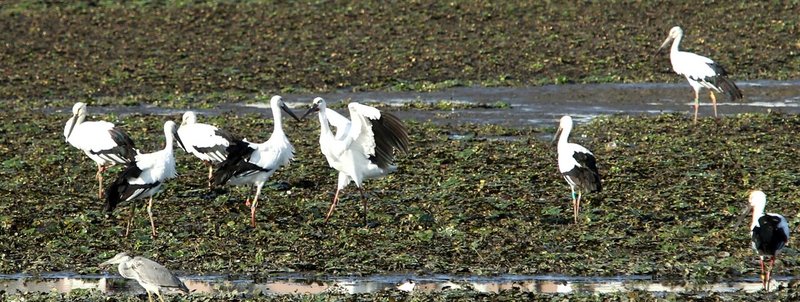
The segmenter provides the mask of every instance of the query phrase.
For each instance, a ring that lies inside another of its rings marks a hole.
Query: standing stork
[[[751,191],[749,198],[749,205],[743,214],[747,214],[747,212],[752,212],[751,233],[752,231],[752,246],[759,256],[761,268],[761,277],[763,288],[769,292],[770,275],[776,258],[781,249],[787,244],[790,233],[787,220],[782,215],[773,213],[765,213],[766,195],[761,191]],[[769,257],[769,265],[765,271],[764,259]]]
[[[658,54],[671,42],[670,60],[674,71],[678,74],[685,76],[687,80],[694,90],[695,95],[694,104],[694,122],[697,123],[697,118],[699,106],[699,91],[704,87],[708,89],[712,102],[715,117],[717,116],[716,99],[714,92],[727,94],[732,102],[743,98],[742,94],[738,87],[731,80],[727,78],[727,72],[723,67],[707,57],[701,56],[690,52],[680,51],[678,48],[684,33],[680,27],[676,26],[670,30],[667,38],[662,44],[658,50]]]
[[[201,160],[208,168],[208,186],[211,187],[212,181],[213,164],[223,162],[227,157],[228,153],[226,149],[234,142],[239,140],[238,136],[233,135],[226,131],[215,126],[196,122],[197,118],[195,112],[188,111],[183,114],[181,125],[177,131],[176,137],[179,147],[188,153],[190,153]]]
[[[110,186],[106,191],[106,200],[105,211],[112,212],[120,202],[134,200],[149,197],[147,210],[151,225],[152,237],[157,235],[152,213],[153,196],[161,190],[164,181],[177,176],[173,151],[173,141],[176,130],[176,124],[172,121],[167,121],[164,125],[164,133],[166,141],[165,148],[156,152],[137,155],[134,161],[129,163],[126,168]],[[136,207],[132,204],[126,229],[125,236],[129,234],[131,223]]]
[[[320,137],[320,147],[330,166],[339,172],[337,188],[333,201],[325,219],[326,224],[337,205],[339,193],[351,182],[355,182],[360,192],[364,209],[364,220],[366,225],[367,215],[367,203],[362,184],[365,179],[378,178],[396,170],[396,166],[392,164],[394,160],[394,149],[407,153],[408,147],[408,136],[406,127],[397,117],[389,113],[382,112],[375,108],[357,103],[350,103],[348,107],[351,121],[333,110],[327,110],[325,101],[318,97],[313,100],[313,105],[302,118],[313,112],[318,111],[321,128]],[[337,129],[336,136],[332,133],[329,124],[334,125]]]
[[[245,141],[236,141],[227,148],[228,156],[219,166],[212,176],[214,185],[220,186],[226,183],[233,185],[246,185],[253,184],[256,188],[256,193],[251,204],[249,198],[246,203],[250,203],[251,211],[251,225],[255,228],[255,213],[261,189],[264,184],[279,167],[289,164],[293,157],[294,149],[286,136],[282,127],[282,110],[298,121],[297,117],[283,101],[281,97],[276,95],[271,98],[270,104],[274,120],[274,126],[273,133],[267,141],[259,144]]]
[[[103,194],[103,178],[102,173],[110,166],[117,164],[124,164],[130,162],[136,154],[136,151],[132,140],[122,129],[115,127],[113,123],[102,121],[85,121],[87,113],[86,104],[81,101],[73,105],[72,111],[73,115],[65,124],[64,135],[67,142],[73,146],[83,151],[91,159],[96,163],[97,167],[96,178],[98,182],[98,198],[102,198]]]
[[[573,126],[572,118],[569,116],[563,116],[560,120],[560,124],[552,142],[558,141],[557,146],[559,171],[571,188],[572,193],[574,221],[577,224],[581,198],[583,193],[597,192],[601,191],[601,182],[599,173],[596,164],[596,158],[588,149],[580,145],[568,142],[568,138]]]

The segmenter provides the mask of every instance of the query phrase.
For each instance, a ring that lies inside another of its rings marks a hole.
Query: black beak
[[[311,108],[310,107],[302,117],[301,119],[305,119],[306,117],[307,116],[312,113],[315,112],[319,111],[319,109],[318,104],[313,104]]]
[[[673,38],[671,36],[664,40],[664,41],[658,49],[654,54],[654,56],[660,54],[664,48],[665,49],[673,40]]]
[[[66,137],[65,136],[65,141],[68,141],[69,137],[70,137],[73,130],[76,125],[77,121],[77,115],[73,115],[70,119],[72,122],[72,123]]]
[[[752,205],[748,205],[744,210],[739,216],[735,225],[735,228],[738,228],[741,224],[743,220],[745,220],[747,215],[751,213],[753,209]]]
[[[297,121],[299,122],[300,120],[294,113],[285,103],[281,103],[281,104],[280,108],[285,112],[288,114]]]

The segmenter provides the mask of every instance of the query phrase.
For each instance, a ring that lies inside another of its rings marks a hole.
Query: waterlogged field
[[[318,123],[315,117],[299,123],[287,119],[287,132],[297,151],[294,163],[276,173],[262,195],[256,228],[249,227],[248,188],[230,188],[209,192],[205,187],[205,166],[177,149],[179,177],[168,183],[153,207],[159,236],[151,240],[143,201],[123,205],[111,214],[102,212],[103,202],[96,197],[95,164],[65,142],[61,131],[69,113],[51,113],[83,100],[92,107],[149,104],[173,109],[212,108],[220,103],[251,102],[279,93],[348,90],[432,90],[455,86],[513,86],[569,83],[683,81],[671,71],[666,55],[652,56],[670,27],[681,24],[686,32],[683,47],[710,56],[727,67],[734,80],[793,79],[800,77],[799,3],[637,3],[529,4],[462,2],[343,3],[338,1],[287,4],[264,1],[139,1],[122,4],[111,1],[52,2],[15,0],[0,3],[0,169],[0,274],[69,271],[82,274],[102,273],[96,265],[122,250],[149,257],[182,274],[227,274],[259,279],[286,272],[308,272],[324,275],[358,275],[390,272],[466,274],[553,274],[573,276],[648,275],[656,279],[698,283],[758,277],[758,261],[749,247],[748,218],[737,218],[752,188],[766,191],[769,211],[784,214],[792,226],[800,225],[796,141],[800,120],[795,114],[750,114],[704,119],[695,126],[683,115],[601,117],[575,128],[572,140],[592,149],[598,157],[605,191],[586,196],[580,224],[572,224],[568,188],[557,172],[555,147],[541,138],[552,135],[554,128],[510,128],[480,124],[409,122],[411,153],[398,157],[399,170],[387,178],[366,182],[370,202],[369,225],[361,225],[359,194],[350,186],[330,223],[322,223],[335,189],[336,175],[318,149]],[[511,292],[487,294],[464,291],[410,295],[395,291],[353,296],[336,294],[257,298],[284,301],[349,300],[454,300],[617,301],[666,299],[692,301],[799,299],[793,284],[774,293],[682,294],[619,293],[558,295]],[[163,122],[181,118],[177,115],[90,115],[89,120],[109,120],[126,129],[144,152],[163,148]],[[268,139],[273,121],[260,115],[228,112],[200,120],[222,126],[255,142]],[[111,297],[92,291],[17,294],[0,292],[2,298],[31,301],[88,300],[139,301],[141,297],[118,295]],[[791,239],[774,273],[781,276],[800,274],[795,239]],[[139,206],[130,237],[122,237],[130,206]],[[233,293],[220,297],[196,295],[170,298],[195,301],[242,298]],[[389,110],[443,109],[438,105]],[[121,168],[116,166],[106,174],[107,184]],[[506,108],[500,100],[491,107]]]

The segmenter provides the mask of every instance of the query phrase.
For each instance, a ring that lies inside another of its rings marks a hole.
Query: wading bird
[[[276,95],[271,98],[270,104],[274,120],[274,129],[272,134],[266,142],[260,144],[243,141],[236,141],[227,148],[228,158],[220,164],[212,177],[214,185],[220,186],[226,183],[233,185],[246,185],[253,184],[257,191],[251,203],[249,199],[245,202],[250,204],[251,210],[251,225],[255,228],[255,213],[261,189],[264,184],[277,169],[289,163],[293,157],[294,149],[286,136],[282,127],[281,110],[287,113],[296,120],[299,121],[296,115],[286,106],[281,97]]]
[[[118,271],[122,277],[136,280],[146,291],[149,302],[153,301],[151,293],[156,294],[160,301],[164,301],[160,293],[160,289],[175,289],[185,293],[190,292],[183,282],[162,265],[144,257],[138,256],[131,258],[128,254],[123,252],[116,255],[112,258],[100,264],[101,268],[103,266],[118,264]]]
[[[176,124],[172,121],[167,121],[164,125],[164,133],[166,141],[166,145],[164,149],[156,152],[136,155],[134,162],[130,162],[114,182],[109,187],[106,192],[106,200],[105,211],[112,212],[120,202],[134,200],[149,197],[147,208],[148,215],[151,223],[152,237],[157,235],[153,219],[152,210],[153,196],[161,190],[164,181],[177,176],[173,151],[173,141],[176,130]],[[126,229],[125,236],[128,235],[136,206],[132,204]]]
[[[574,220],[577,224],[582,193],[598,192],[601,191],[601,182],[596,163],[596,158],[589,150],[580,145],[568,142],[568,138],[571,131],[573,123],[570,116],[563,116],[560,120],[560,125],[553,139],[553,143],[557,140],[558,164],[560,172],[571,188],[572,194]]]
[[[116,127],[112,123],[103,121],[84,121],[87,113],[86,104],[78,101],[72,108],[73,115],[66,123],[64,131],[64,135],[67,142],[73,146],[85,152],[85,154],[97,164],[97,169],[96,178],[98,182],[98,198],[102,198],[103,194],[103,178],[102,174],[108,167],[118,163],[122,164],[130,162],[136,154],[134,144],[130,137],[121,129]]]
[[[699,106],[699,91],[704,87],[708,89],[712,101],[715,118],[717,116],[716,99],[714,92],[727,94],[732,102],[743,98],[742,94],[738,87],[731,80],[727,78],[727,72],[723,67],[710,59],[690,52],[680,51],[678,48],[684,33],[681,28],[677,26],[671,29],[667,38],[662,44],[658,50],[658,54],[671,42],[670,60],[674,71],[678,74],[685,76],[687,80],[694,90],[695,95],[694,104],[694,122],[697,123],[697,118]]]
[[[211,180],[212,178],[213,164],[223,162],[227,157],[228,153],[226,149],[235,141],[240,139],[232,134],[215,126],[196,122],[196,114],[192,111],[186,111],[183,116],[181,125],[178,130],[176,136],[179,147],[203,161],[208,168],[208,185],[210,189],[212,184]]]
[[[788,242],[790,231],[787,220],[782,215],[773,213],[764,213],[766,202],[766,195],[761,191],[751,191],[749,198],[749,205],[743,214],[744,215],[752,211],[751,233],[752,231],[752,246],[759,256],[761,268],[761,277],[763,288],[768,291],[772,269],[779,252]],[[764,263],[765,257],[769,258],[769,264],[765,271]]]
[[[302,118],[313,112],[318,111],[321,128],[320,137],[320,148],[331,167],[339,171],[337,188],[333,201],[325,219],[326,224],[337,205],[339,193],[351,182],[355,182],[360,192],[364,209],[364,220],[366,225],[367,203],[362,184],[364,180],[381,177],[397,169],[393,164],[395,149],[406,153],[408,149],[408,136],[406,127],[399,119],[390,113],[382,112],[373,107],[354,103],[349,103],[350,120],[332,110],[327,110],[325,101],[318,97],[313,100],[312,106]],[[335,136],[332,132],[329,123],[338,129]]]

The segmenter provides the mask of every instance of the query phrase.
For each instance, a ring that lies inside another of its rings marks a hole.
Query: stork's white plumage
[[[596,158],[589,150],[580,145],[568,142],[568,138],[573,126],[573,122],[570,116],[563,116],[560,120],[560,124],[553,141],[558,140],[557,146],[559,171],[570,186],[572,193],[574,221],[577,224],[581,198],[583,193],[597,192],[601,191],[602,187],[599,173],[596,164]]]
[[[180,147],[185,151],[190,153],[204,162],[208,167],[208,183],[210,188],[213,168],[213,163],[219,163],[223,161],[227,158],[228,153],[226,149],[235,141],[239,141],[239,138],[220,128],[210,125],[196,122],[196,114],[192,111],[186,111],[183,116],[181,125],[177,132],[176,138]]]
[[[150,197],[147,208],[153,238],[157,235],[153,219],[152,208],[153,196],[161,190],[164,181],[177,176],[173,151],[173,142],[176,129],[176,124],[172,121],[167,121],[164,125],[164,133],[166,141],[165,148],[156,152],[136,155],[135,160],[128,164],[126,168],[108,188],[106,194],[106,211],[111,212],[121,202]],[[129,233],[131,221],[136,207],[132,204],[125,235]]]
[[[132,140],[122,129],[115,127],[113,123],[102,121],[85,121],[87,113],[86,104],[78,101],[72,108],[73,116],[65,123],[64,135],[67,142],[73,146],[83,151],[91,159],[96,163],[98,169],[96,175],[98,182],[98,197],[102,199],[103,193],[103,179],[102,174],[106,168],[115,164],[122,164],[130,162],[136,154],[136,151]]]
[[[703,88],[709,89],[710,99],[711,97],[715,117],[717,116],[716,99],[714,92],[721,93],[726,93],[732,101],[737,100],[742,98],[742,93],[732,80],[727,78],[727,71],[720,65],[708,58],[690,52],[680,51],[678,48],[684,33],[681,28],[677,26],[671,29],[667,38],[659,48],[659,52],[672,42],[670,54],[670,60],[674,71],[680,75],[685,76],[687,80],[694,90],[695,95],[694,104],[694,121],[696,124],[699,105],[699,91]]]
[[[320,138],[320,147],[330,166],[339,172],[337,190],[325,221],[327,222],[338,202],[339,193],[351,182],[355,182],[361,192],[364,209],[364,219],[366,224],[367,208],[367,201],[362,190],[363,180],[381,177],[397,169],[393,164],[395,149],[406,153],[408,149],[408,135],[405,125],[395,116],[372,107],[356,103],[349,103],[350,120],[332,110],[327,109],[325,101],[318,97],[313,100],[313,104],[303,117],[318,110],[321,127]],[[331,130],[329,124],[337,128],[337,132],[334,136]]]
[[[246,185],[253,184],[256,188],[256,195],[251,203],[248,198],[251,209],[251,225],[255,228],[255,213],[261,189],[264,184],[278,168],[288,164],[293,157],[294,149],[286,136],[282,127],[281,110],[286,112],[295,119],[299,121],[296,115],[286,106],[281,97],[276,95],[271,98],[270,104],[274,119],[274,127],[272,135],[266,142],[258,144],[245,141],[236,141],[228,147],[228,158],[219,165],[212,178],[215,185],[222,185],[226,183],[233,185]]]
[[[752,246],[759,256],[761,268],[761,276],[763,288],[768,291],[769,287],[771,272],[779,252],[788,242],[790,231],[787,220],[782,215],[773,213],[765,213],[766,199],[766,195],[761,191],[751,191],[749,198],[749,205],[745,212],[752,211],[751,233],[752,239]],[[765,270],[764,259],[769,258],[769,265]]]

